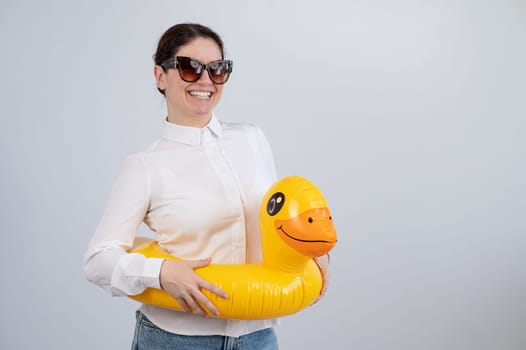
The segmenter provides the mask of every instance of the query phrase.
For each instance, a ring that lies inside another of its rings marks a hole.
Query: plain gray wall
[[[313,180],[327,196],[341,240],[332,253],[332,283],[324,301],[284,320],[277,331],[282,349],[526,349],[526,84],[526,2],[522,0],[399,1],[379,0],[345,1],[47,1],[1,0],[0,5],[0,80],[2,225],[0,343],[1,349],[128,349],[131,343],[136,303],[127,298],[114,298],[87,282],[82,272],[82,256],[101,215],[112,185],[127,154],[138,152],[159,136],[166,111],[163,100],[155,88],[151,56],[161,33],[175,22],[196,21],[209,25],[222,35],[235,68],[216,113],[222,120],[260,123],[273,146],[280,176],[299,174]]]

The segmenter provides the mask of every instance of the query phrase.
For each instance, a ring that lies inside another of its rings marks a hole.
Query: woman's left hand
[[[320,294],[316,300],[310,305],[312,305],[316,303],[322,298],[326,291],[328,287],[330,276],[329,265],[330,259],[328,254],[326,254],[320,257],[315,257],[314,260],[318,266],[321,272],[322,278],[322,288]]]

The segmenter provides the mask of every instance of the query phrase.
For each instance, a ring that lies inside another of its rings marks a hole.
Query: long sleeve
[[[133,295],[141,293],[147,287],[159,288],[159,273],[163,259],[146,258],[139,254],[131,254],[126,252],[133,244],[137,229],[143,220],[150,204],[150,185],[149,172],[139,154],[127,158],[122,171],[113,188],[106,209],[87,250],[84,257],[84,270],[89,281],[98,285],[115,296]]]
[[[180,125],[166,121],[162,136],[142,152],[127,158],[122,171],[113,188],[104,214],[85,255],[85,269],[88,279],[115,296],[133,295],[141,293],[146,287],[159,288],[159,276],[162,260],[148,258],[127,252],[132,245],[139,226],[143,223],[150,229],[154,238],[163,249],[187,261],[211,257],[213,264],[257,263],[261,261],[261,246],[259,230],[259,211],[264,194],[276,179],[276,172],[271,148],[261,129],[255,124],[219,122],[214,115],[206,127],[198,128]],[[197,335],[227,335],[235,337],[276,325],[277,320],[232,320],[216,318],[205,318],[189,313],[143,304],[139,308],[154,324],[167,331],[178,334]]]

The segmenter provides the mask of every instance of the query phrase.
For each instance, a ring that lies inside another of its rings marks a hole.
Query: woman
[[[232,70],[232,62],[225,59],[222,39],[210,28],[197,24],[184,23],[171,27],[160,38],[155,56],[154,73],[158,90],[165,96],[168,112],[162,137],[143,152],[128,157],[112,191],[105,213],[93,237],[85,257],[85,269],[88,279],[116,296],[140,294],[147,287],[163,289],[179,301],[187,312],[180,312],[143,304],[138,311],[132,349],[277,349],[277,340],[273,330],[276,320],[255,320],[247,321],[205,317],[205,308],[219,316],[218,310],[200,290],[206,289],[224,298],[229,298],[224,291],[195,274],[194,269],[213,263],[240,263],[260,261],[258,210],[262,197],[277,177],[272,152],[261,130],[255,125],[219,122],[213,113]],[[133,243],[137,228],[142,222],[149,226],[164,249],[186,260],[171,261],[127,253]],[[327,256],[317,260],[324,277],[324,292],[328,275]]]

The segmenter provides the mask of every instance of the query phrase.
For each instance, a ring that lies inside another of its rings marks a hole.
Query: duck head
[[[301,265],[313,257],[324,255],[332,249],[337,241],[337,235],[327,203],[320,190],[311,182],[299,176],[290,176],[282,179],[277,182],[269,189],[264,197],[260,212],[263,264],[277,265],[287,261],[285,265],[292,269],[295,261]]]

